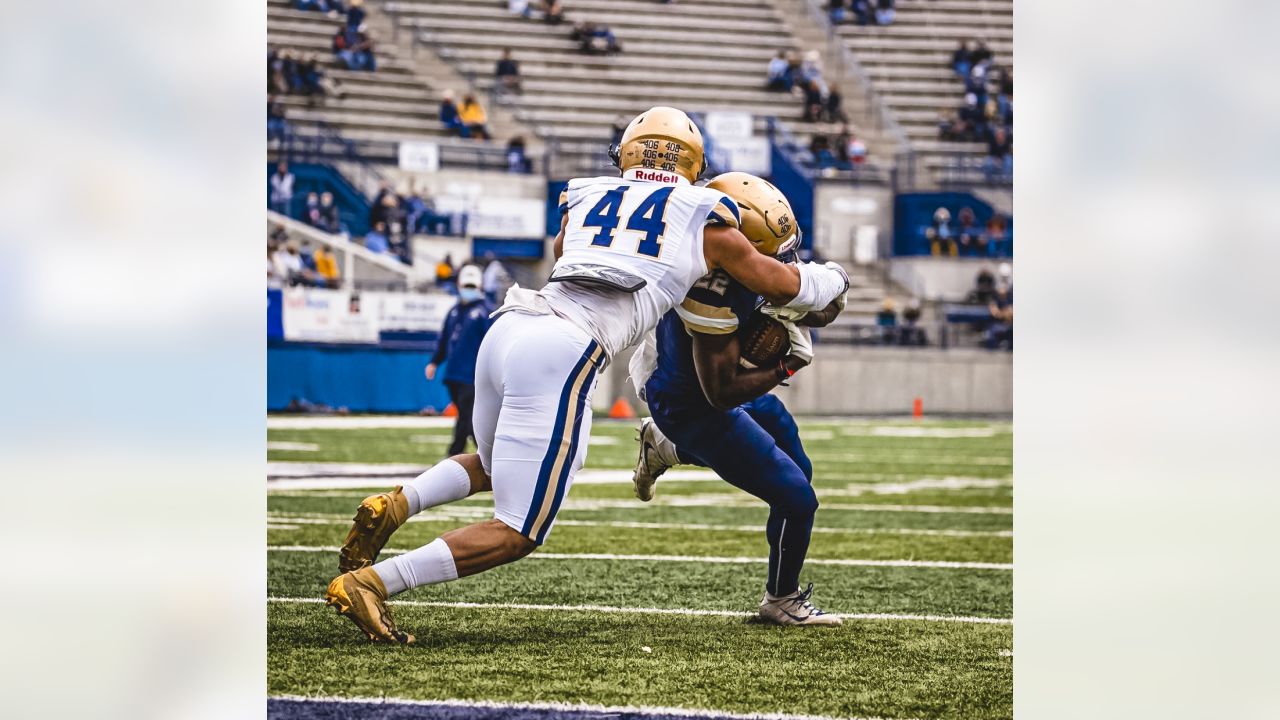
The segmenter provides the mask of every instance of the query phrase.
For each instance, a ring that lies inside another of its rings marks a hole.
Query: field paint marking
[[[1003,649],[998,652],[999,657],[1013,657],[1013,652],[1014,651],[1010,650]]]
[[[386,704],[431,707],[445,707],[454,706],[503,710],[536,710],[612,714],[664,715],[732,720],[893,720],[881,717],[852,717],[838,718],[829,716],[803,715],[784,713],[754,713],[744,714],[709,709],[651,706],[610,706],[586,703],[468,700],[419,700],[388,697],[346,697],[279,695],[271,695],[267,699],[307,702],[349,703],[356,704]]]
[[[850,436],[895,437],[910,438],[988,438],[997,434],[997,429],[993,427],[981,427],[961,428],[882,425],[883,426],[843,427],[838,431],[843,435]],[[1001,431],[1008,433],[1008,429]]]
[[[547,560],[590,560],[667,562],[725,564],[768,564],[768,557],[738,557],[595,553],[563,553],[535,552],[526,557]],[[805,561],[807,565],[859,566],[880,567],[1004,570],[1013,570],[1011,563],[905,560],[817,559],[810,558]],[[268,551],[285,552],[319,552],[336,553],[340,551],[339,546],[268,545]],[[386,555],[396,555],[410,552],[404,549],[384,548],[381,552]]]
[[[315,452],[319,450],[320,446],[314,443],[279,441],[267,441],[267,450]]]
[[[815,463],[880,463],[929,465],[1012,466],[1012,459],[1006,456],[986,456],[942,455],[925,452],[905,451],[843,452],[818,452],[809,453],[810,460]]]
[[[659,496],[647,503],[637,500],[581,499],[567,498],[561,510],[640,509],[653,506],[674,507],[724,507],[739,508],[758,507],[762,505],[761,501],[744,493],[721,493],[681,496]],[[930,506],[877,504],[821,503],[820,510],[833,511],[897,512],[981,514],[1012,514],[1013,508],[1002,506]]]
[[[698,523],[667,523],[624,521],[600,521],[557,519],[556,524],[562,526],[625,528],[634,529],[720,531],[762,533],[766,532],[765,526],[704,524]],[[982,531],[904,528],[849,528],[813,527],[812,533],[830,534],[911,535],[957,537],[1013,537],[1013,531]],[[306,514],[297,515],[268,513],[268,522],[325,525],[335,524],[350,525],[351,519],[344,515]],[[408,522],[442,522],[468,517],[487,517],[492,513],[478,508],[475,512],[455,513],[444,512],[434,516],[431,511],[409,518]]]
[[[596,605],[570,605],[507,603],[489,603],[405,600],[390,600],[387,604],[421,607],[536,610],[549,611],[579,611],[609,613],[731,617],[749,617],[757,614],[743,611],[672,608],[621,607]],[[878,620],[944,622],[982,624],[1013,625],[1013,618],[871,613],[839,613],[838,617],[851,620]],[[298,598],[268,596],[268,602],[317,604],[325,602],[322,598]]]
[[[267,421],[267,429],[361,429],[406,428],[452,428],[455,421],[451,418],[433,416],[268,416]]]
[[[1012,478],[989,478],[949,477],[939,478],[922,478],[910,481],[891,483],[849,483],[842,489],[819,489],[819,496],[854,496],[866,494],[904,494],[921,490],[952,490],[1001,488],[1012,486]]]

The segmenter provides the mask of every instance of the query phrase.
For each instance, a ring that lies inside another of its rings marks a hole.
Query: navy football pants
[[[660,429],[678,448],[681,461],[710,468],[731,484],[766,502],[770,507],[766,533],[770,548],[767,591],[775,596],[789,594],[799,589],[799,575],[807,552],[818,501],[811,484],[812,466],[803,449],[794,419],[775,395],[767,395],[726,412],[714,412],[678,421],[655,412],[654,419]]]

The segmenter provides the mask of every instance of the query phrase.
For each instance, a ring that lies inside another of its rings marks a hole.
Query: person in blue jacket
[[[483,338],[490,326],[490,308],[481,289],[482,273],[475,265],[466,265],[458,274],[459,301],[447,314],[434,355],[425,369],[426,379],[433,380],[441,363],[448,361],[444,370],[443,380],[450,397],[458,412],[452,441],[446,456],[454,456],[464,453],[468,436],[473,438],[472,417],[475,395],[474,379],[476,358]]]

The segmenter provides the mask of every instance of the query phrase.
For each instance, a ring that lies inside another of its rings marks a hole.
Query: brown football
[[[790,350],[789,334],[785,326],[776,319],[757,311],[749,319],[745,327],[740,330],[740,361],[749,367],[774,367]]]

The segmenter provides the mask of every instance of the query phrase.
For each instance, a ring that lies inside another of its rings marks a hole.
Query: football
[[[785,326],[779,321],[757,310],[749,319],[745,327],[741,330],[740,349],[740,363],[748,367],[770,367],[775,365],[790,352],[789,334]]]

